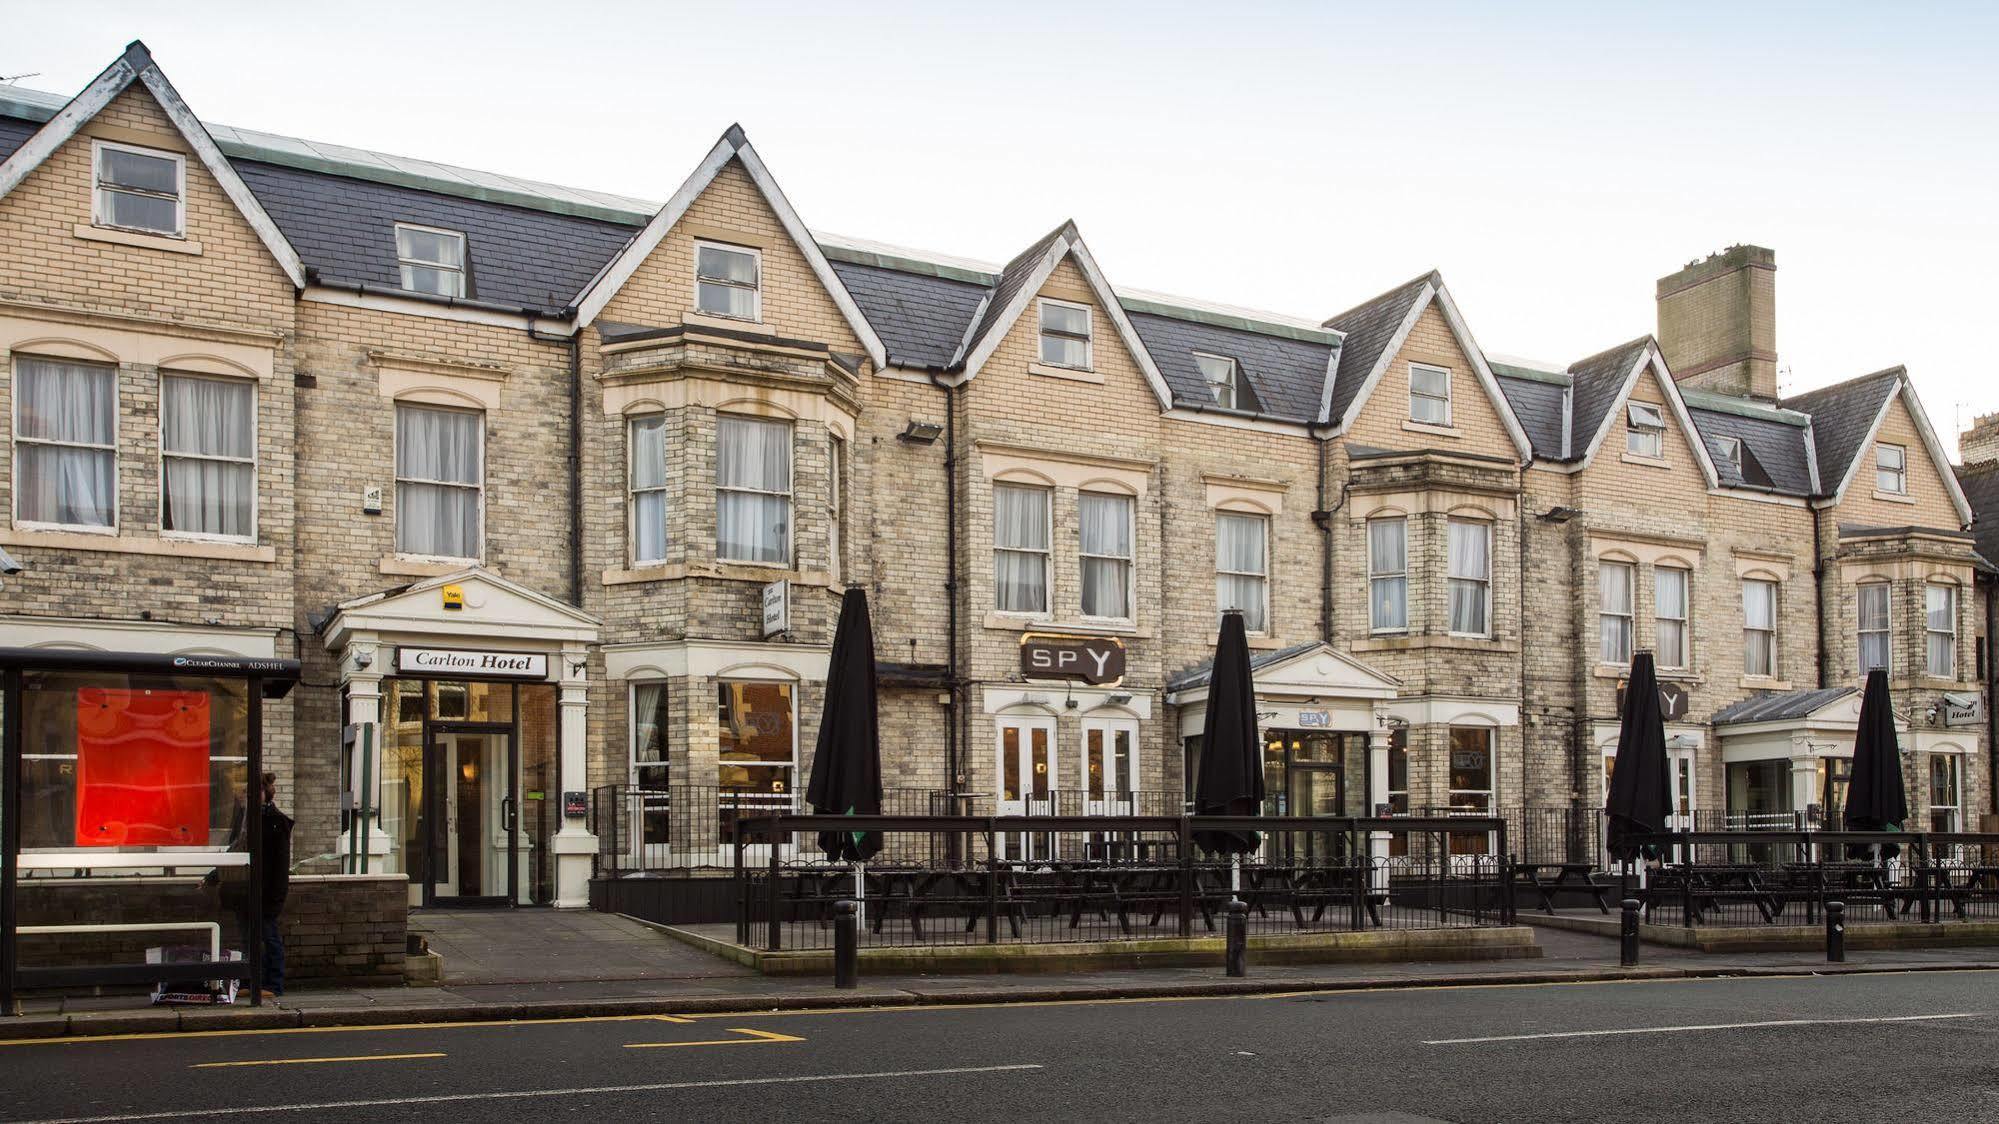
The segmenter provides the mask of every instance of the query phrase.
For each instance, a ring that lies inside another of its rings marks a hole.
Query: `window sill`
[[[1917,501],[1914,497],[1906,493],[1894,493],[1877,490],[1873,494],[1874,498],[1879,501],[1909,505],[1916,505]]]
[[[776,335],[775,331],[760,319],[738,318],[694,311],[683,312],[682,321],[686,325],[703,326],[737,332],[753,332],[761,334]]]
[[[499,567],[486,567],[480,559],[451,559],[403,554],[393,554],[382,557],[377,571],[385,576],[430,577],[440,576],[476,567],[484,567],[495,573],[499,573]]]
[[[1744,675],[1739,680],[1739,686],[1744,689],[1779,691],[1787,691],[1792,689],[1792,683],[1787,680],[1781,680],[1773,677]]]
[[[1646,467],[1662,469],[1667,469],[1671,468],[1671,462],[1663,457],[1652,457],[1627,451],[1621,455],[1621,460],[1625,463]]]
[[[1033,375],[1055,378],[1100,385],[1105,384],[1105,378],[1101,373],[1088,369],[1064,367],[1040,362],[1030,362],[1027,368],[1028,372]]]
[[[143,233],[114,228],[78,224],[73,227],[73,235],[79,239],[138,248],[146,248],[191,255],[202,255],[205,251],[202,243],[172,236]]]
[[[1512,641],[1498,638],[1427,634],[1377,634],[1367,639],[1355,641],[1351,646],[1354,652],[1388,652],[1426,650],[1446,650],[1491,653],[1512,653],[1518,651],[1518,645]]]
[[[1404,431],[1461,440],[1464,436],[1463,431],[1453,425],[1444,425],[1422,422],[1411,419],[1403,422],[1401,427]]]
[[[276,548],[252,543],[233,543],[171,538],[149,538],[120,536],[114,531],[45,530],[14,529],[0,532],[0,544],[22,547],[162,556],[179,558],[268,563],[276,561]]]
[[[1151,630],[1139,627],[1135,622],[1097,618],[1078,618],[1059,620],[1051,614],[1024,614],[989,611],[982,621],[983,627],[997,631],[1028,632],[1052,630],[1075,634],[1129,637],[1136,639],[1151,638]]]

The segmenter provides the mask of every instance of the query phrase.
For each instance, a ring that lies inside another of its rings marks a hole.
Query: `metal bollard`
[[[1638,966],[1639,961],[1639,912],[1642,904],[1635,898],[1625,898],[1621,904],[1620,945],[1620,964],[1624,967]]]
[[[1239,900],[1231,900],[1227,907],[1226,930],[1226,974],[1230,977],[1246,977],[1246,942],[1247,904]]]
[[[1843,902],[1833,901],[1825,904],[1826,932],[1826,954],[1828,962],[1844,962],[1846,958],[1844,947],[1844,912],[1845,906]]]
[[[839,900],[834,907],[835,948],[834,955],[835,987],[841,989],[853,989],[858,987],[858,904],[851,900]]]

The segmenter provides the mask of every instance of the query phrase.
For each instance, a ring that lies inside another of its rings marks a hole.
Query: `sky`
[[[1945,443],[1976,414],[1999,410],[1999,368],[1984,338],[1999,302],[1999,69],[1999,5],[1679,4],[1083,3],[546,3],[53,3],[6,0],[0,77],[71,95],[138,37],[204,120],[652,199],[668,197],[731,122],[739,122],[813,229],[999,262],[1072,217],[1112,283],[1322,319],[1436,267],[1486,352],[1566,363],[1654,329],[1654,280],[1716,250],[1745,241],[1776,250],[1780,389],[1789,394],[1903,363]]]

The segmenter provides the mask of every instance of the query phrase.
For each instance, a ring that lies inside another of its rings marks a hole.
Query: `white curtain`
[[[1859,588],[1858,628],[1860,645],[1860,670],[1864,673],[1875,668],[1888,669],[1891,665],[1890,647],[1891,635],[1889,622],[1890,594],[1887,584],[1867,584]]]
[[[1687,665],[1686,631],[1688,608],[1688,571],[1658,566],[1655,570],[1655,607],[1657,631],[1658,661],[1664,667],[1681,668]]]
[[[1369,561],[1370,581],[1370,622],[1372,630],[1385,631],[1407,629],[1406,521],[1401,519],[1376,519],[1368,522]]]
[[[789,562],[789,534],[791,518],[791,425],[782,421],[723,415],[717,420],[718,556],[725,560],[781,564]]]
[[[1217,601],[1219,610],[1239,609],[1243,612],[1245,628],[1253,633],[1267,629],[1266,613],[1267,563],[1266,521],[1260,516],[1223,513],[1217,516]]]
[[[1954,590],[1948,586],[1931,585],[1926,588],[1926,614],[1928,671],[1933,676],[1942,678],[1955,676],[1955,601]]]
[[[667,712],[667,685],[662,682],[642,682],[634,686],[634,723],[632,749],[636,778],[641,785],[648,788],[665,788],[667,756],[665,735]]]
[[[78,526],[112,526],[116,508],[116,372],[108,367],[23,357],[16,360],[17,427],[15,487],[18,518],[23,521]]]
[[[1489,630],[1488,605],[1490,566],[1490,536],[1488,523],[1452,520],[1448,522],[1449,631],[1482,636]]]
[[[1123,618],[1130,615],[1129,593],[1132,546],[1132,499],[1125,496],[1083,493],[1079,497],[1080,542],[1082,594],[1081,609],[1085,616]]]
[[[482,415],[471,412],[404,405],[398,407],[397,450],[397,549],[407,553],[456,558],[477,558],[481,555],[480,498],[483,475]]]
[[[1600,661],[1606,663],[1621,664],[1630,662],[1632,650],[1632,567],[1622,564],[1606,563],[1599,566],[1598,578],[1600,601]]]
[[[633,418],[630,424],[629,454],[631,459],[630,469],[632,550],[634,562],[654,562],[665,558],[667,542],[666,511],[665,417],[654,414]]]
[[[994,485],[995,605],[1000,612],[1047,612],[1048,605],[1049,493],[1045,489],[1012,485]]]
[[[1744,675],[1767,676],[1773,675],[1776,584],[1769,582],[1752,580],[1744,583],[1745,657]]]
[[[161,381],[163,449],[163,529],[202,534],[254,537],[254,504],[256,488],[254,384],[242,381],[166,376]]]

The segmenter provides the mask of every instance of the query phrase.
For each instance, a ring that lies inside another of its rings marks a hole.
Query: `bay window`
[[[724,414],[717,417],[716,479],[717,483],[717,556],[719,560],[784,566],[790,562],[792,509],[792,427],[788,421]]]
[[[629,514],[631,559],[634,564],[656,563],[665,560],[668,539],[667,516],[666,416],[660,412],[632,417],[628,423],[629,491]]]
[[[161,527],[164,532],[245,539],[255,538],[255,506],[257,485],[255,384],[245,380],[161,375]]]
[[[1002,612],[1041,614],[1049,611],[1050,491],[1045,488],[1013,484],[994,485],[995,608]]]
[[[1217,604],[1220,611],[1240,610],[1243,614],[1245,629],[1253,634],[1268,630],[1268,520],[1265,516],[1222,511],[1217,516]]]
[[[1490,633],[1490,580],[1491,524],[1477,521],[1451,519],[1447,521],[1448,545],[1448,560],[1449,631],[1454,635],[1485,636]]]
[[[1403,518],[1380,518],[1368,520],[1370,630],[1374,632],[1399,632],[1407,629],[1407,520]]]
[[[1744,676],[1771,677],[1775,675],[1777,582],[1749,578],[1742,585],[1744,624]]]
[[[1891,594],[1887,582],[1875,582],[1859,586],[1857,592],[1858,602],[1857,625],[1860,672],[1864,675],[1876,668],[1890,670],[1892,666]]]
[[[457,559],[477,559],[482,555],[483,448],[483,414],[473,411],[399,403],[396,407],[396,549],[402,553]]]
[[[1083,616],[1128,619],[1133,615],[1131,599],[1133,501],[1129,496],[1083,492],[1078,497],[1079,509],[1081,588],[1081,611]]]
[[[1689,574],[1687,570],[1662,566],[1655,568],[1655,615],[1657,663],[1662,668],[1685,669],[1689,662],[1688,626],[1689,606]]]
[[[1927,675],[1935,678],[1952,679],[1956,678],[1956,587],[1939,584],[1925,586],[1926,604],[1925,622]]]
[[[1600,645],[1599,659],[1601,663],[1623,665],[1631,663],[1633,649],[1633,602],[1635,567],[1629,563],[1615,562],[1600,562],[1598,570]]]
[[[18,523],[84,529],[113,529],[117,519],[117,372],[110,366],[19,356],[14,360],[15,518]]]

